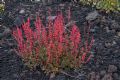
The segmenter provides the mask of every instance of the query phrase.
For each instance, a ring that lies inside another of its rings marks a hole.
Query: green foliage
[[[98,9],[101,9],[107,11],[105,12],[114,11],[120,11],[120,1],[118,0],[80,0],[80,2],[83,2],[81,3],[86,4],[94,6]]]
[[[4,12],[4,6],[5,8],[4,4],[0,4],[0,13]]]

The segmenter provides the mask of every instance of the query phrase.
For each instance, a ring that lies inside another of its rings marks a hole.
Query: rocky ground
[[[47,21],[47,19],[48,13],[47,15],[48,10],[52,9],[51,13],[52,18],[54,18],[58,11],[62,11],[66,19],[68,8],[71,7],[71,15],[72,21],[70,22],[76,21],[77,27],[78,25],[82,32],[84,27],[90,25],[91,27],[90,31],[94,36],[95,39],[93,47],[92,52],[94,56],[91,60],[89,64],[84,65],[83,67],[78,70],[77,70],[69,74],[73,74],[76,73],[78,78],[72,78],[63,74],[60,74],[55,77],[54,80],[120,80],[120,13],[118,12],[114,13],[112,12],[107,14],[103,12],[90,7],[91,6],[84,6],[76,4],[65,2],[67,3],[60,3],[49,5],[44,6],[39,3],[40,4],[32,3],[18,3],[10,5],[10,3],[8,6],[5,11],[5,12],[2,16],[1,14],[0,34],[0,80],[49,80],[49,76],[47,76],[40,70],[31,71],[26,67],[24,65],[20,57],[15,54],[15,50],[13,49],[17,46],[13,39],[11,35],[11,29],[15,27],[15,25],[21,25],[23,20],[29,16],[32,20],[34,20],[36,15],[38,15],[43,19],[41,20]],[[68,24],[67,20],[65,23]]]

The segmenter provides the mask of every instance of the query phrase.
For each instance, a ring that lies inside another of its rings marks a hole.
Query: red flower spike
[[[42,31],[42,41],[43,45],[47,46],[48,41],[47,43],[48,40],[47,39],[47,33],[45,28],[43,26]]]
[[[49,20],[48,23],[48,38],[49,40],[53,40],[53,24],[51,20]]]
[[[75,24],[72,28],[72,30],[70,34],[70,40],[72,44],[73,48],[72,49],[72,53],[74,56],[76,58],[78,54],[78,50],[79,44],[81,41],[80,33],[79,30]]]
[[[88,63],[93,56],[94,55],[90,55],[87,59],[85,63]]]
[[[17,31],[13,31],[13,35],[16,40],[18,44],[19,53],[22,49],[23,51],[23,41],[22,32],[17,26]]]
[[[81,40],[81,34],[77,26],[75,25],[74,24],[71,30],[69,35],[66,31],[65,33],[64,24],[64,20],[62,15],[60,12],[56,18],[54,22],[53,24],[53,22],[49,20],[48,22],[47,29],[43,25],[41,20],[38,16],[36,19],[35,24],[35,28],[36,28],[33,32],[32,29],[30,27],[30,18],[28,18],[27,22],[22,25],[23,31],[25,33],[22,33],[22,30],[17,27],[16,31],[13,31],[13,35],[16,40],[18,44],[19,55],[23,58],[27,59],[26,58],[26,57],[29,58],[29,56],[33,56],[34,53],[34,57],[32,58],[36,58],[36,63],[34,64],[39,64],[39,60],[40,61],[42,62],[40,64],[46,68],[48,69],[48,68],[51,64],[54,68],[54,65],[60,66],[56,68],[60,68],[61,66],[60,61],[61,63],[61,57],[62,59],[63,55],[66,57],[71,56],[73,60],[74,59],[75,63],[75,65],[72,60],[71,64],[74,64],[74,66],[75,67],[79,67],[82,62],[85,63],[89,62],[90,58],[91,60],[92,55],[89,53],[92,47],[94,41],[93,36],[89,45],[88,41],[88,37],[85,41],[85,45],[81,47],[80,48]],[[44,57],[45,57],[45,61],[41,61]],[[24,39],[22,34],[26,35]],[[71,15],[70,13],[68,19],[70,19],[70,15]],[[88,53],[90,55],[87,59]],[[89,35],[89,34],[90,33],[86,34]],[[69,66],[71,65],[66,65]],[[55,60],[55,64],[54,62]],[[50,71],[52,71],[51,69]],[[45,56],[44,55],[45,53]]]
[[[39,17],[37,17],[35,22],[35,26],[38,37],[39,39],[40,37],[42,25],[42,23]]]
[[[85,61],[87,53],[85,52],[84,52],[81,59],[82,62],[85,63]]]
[[[64,30],[64,26],[63,22],[64,24],[62,14],[59,14],[56,18],[54,24],[54,36],[56,41],[58,41],[62,42]]]

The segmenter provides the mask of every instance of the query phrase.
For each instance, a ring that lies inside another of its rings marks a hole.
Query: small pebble
[[[94,29],[89,29],[91,30],[89,31],[94,33],[96,30]]]
[[[103,70],[101,72],[100,70],[100,75],[103,76],[107,73],[105,72],[107,71]]]
[[[14,79],[15,78],[18,78],[19,77],[18,74],[13,74]]]
[[[24,14],[25,12],[24,8],[23,10],[22,8],[19,12],[20,14]]]
[[[120,38],[120,32],[117,32],[117,34]]]
[[[116,41],[113,41],[112,45],[118,44],[116,42]]]
[[[48,15],[47,20],[51,19],[49,20],[53,20],[57,17],[55,16],[49,16]]]

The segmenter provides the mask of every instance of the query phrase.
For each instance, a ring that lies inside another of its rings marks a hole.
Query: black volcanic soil
[[[42,19],[46,21],[46,19],[48,8],[52,8],[52,13],[50,13],[54,16],[58,11],[58,10],[62,10],[63,13],[65,17],[67,16],[66,11],[67,13],[68,8],[71,7],[72,20],[77,21],[76,23],[79,27],[82,32],[83,28],[89,24],[90,24],[91,28],[90,30],[92,35],[94,35],[94,37],[95,41],[91,52],[92,52],[94,56],[89,63],[83,66],[78,70],[77,70],[72,73],[71,71],[71,74],[77,73],[79,75],[78,77],[79,79],[72,78],[67,76],[63,74],[55,75],[57,76],[53,79],[56,80],[120,80],[120,13],[118,12],[105,13],[102,11],[96,11],[99,13],[99,17],[91,21],[86,20],[86,16],[92,12],[96,9],[89,6],[84,6],[73,3],[67,3],[69,2],[64,3],[60,3],[49,5],[44,6],[39,3],[27,3],[21,2],[19,3],[15,3],[7,4],[7,7],[3,15],[1,15],[1,19],[0,32],[0,80],[49,80],[49,76],[47,76],[42,72],[44,71],[38,70],[30,71],[23,63],[20,57],[15,54],[15,52],[14,48],[16,48],[16,44],[11,36],[11,29],[16,26],[13,25],[19,25],[23,22],[20,19],[16,20],[17,17],[22,16],[23,18],[27,18],[29,16],[33,21],[35,16],[39,14],[39,15]],[[22,10],[24,11],[21,15],[20,11]]]

